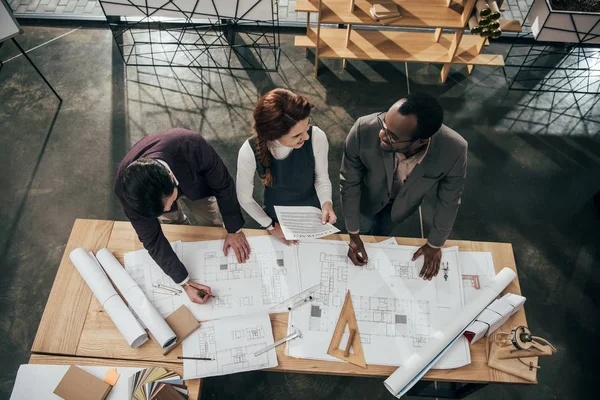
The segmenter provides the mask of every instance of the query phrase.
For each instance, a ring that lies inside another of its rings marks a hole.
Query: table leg
[[[12,39],[11,39],[16,46],[22,54],[28,61],[43,80],[55,95],[58,99],[60,103],[62,103],[62,99],[55,90],[45,77],[33,62],[30,58],[27,53],[13,37]]]
[[[408,391],[407,395],[422,397],[433,397],[451,399],[460,399],[464,398],[486,386],[486,384],[474,383],[467,383],[443,382],[423,381],[419,381],[412,389]]]
[[[188,395],[190,400],[200,400],[201,396],[202,389],[202,379],[196,379],[192,380],[189,380],[185,382],[188,389]]]

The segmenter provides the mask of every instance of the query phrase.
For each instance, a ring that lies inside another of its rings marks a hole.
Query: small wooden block
[[[200,322],[198,322],[194,316],[185,305],[182,305],[174,312],[165,318],[165,320],[177,336],[177,340],[174,345],[173,345],[163,350],[163,355],[166,355],[181,343],[195,331],[200,327]]]
[[[65,400],[104,400],[108,395],[113,386],[72,364],[54,391],[54,394]]]
[[[356,330],[354,329],[350,329],[349,339],[348,340],[344,353],[344,357],[348,357],[350,353],[350,350],[352,346],[352,343],[356,334]]]

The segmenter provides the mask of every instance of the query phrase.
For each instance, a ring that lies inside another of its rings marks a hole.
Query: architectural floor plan
[[[142,290],[150,301],[157,309],[164,318],[169,315],[183,304],[190,305],[191,303],[179,285],[175,284],[158,266],[150,256],[146,250],[141,250],[124,254],[124,264],[126,270]],[[170,243],[180,260],[183,255],[183,243],[179,241]]]
[[[410,261],[416,248],[390,245],[366,245],[370,263],[365,267],[355,267],[347,256],[347,244],[318,240],[300,242],[298,253],[302,262],[315,267],[302,269],[302,288],[321,284],[311,303],[292,312],[291,323],[303,332],[304,338],[289,343],[288,354],[295,357],[335,360],[326,354],[334,327],[337,322],[346,291],[350,290],[359,328],[360,336],[367,363],[386,365],[398,365],[426,343],[433,328],[445,323],[445,315],[460,311],[463,305],[461,289],[462,281],[459,277],[457,248],[444,249],[442,260],[448,267],[447,276],[439,275],[431,281],[424,281],[418,277],[423,260]],[[461,344],[463,350],[452,356],[449,365],[469,363],[468,345]]]
[[[264,313],[228,318],[203,323],[200,328],[183,342],[183,356],[188,357],[197,357],[213,359],[200,361],[184,359],[184,379],[191,379],[222,375],[274,367],[278,365],[275,349],[273,349],[257,356],[253,354],[274,342],[269,315]]]
[[[493,280],[496,274],[491,252],[459,252],[459,259],[463,284],[465,299],[467,303],[473,300],[477,295],[477,291]]]
[[[215,297],[203,305],[192,304],[188,297],[154,262],[145,250],[125,254],[125,267],[162,315],[167,316],[184,303],[200,321],[264,311],[301,291],[300,286],[296,250],[281,243],[267,236],[247,238],[251,248],[250,259],[243,264],[238,264],[232,251],[226,256],[222,252],[223,241],[186,242],[173,245],[178,255],[189,272],[192,281],[210,286]]]

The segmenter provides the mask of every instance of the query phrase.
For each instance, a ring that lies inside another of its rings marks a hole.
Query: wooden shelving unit
[[[369,16],[369,9],[378,0],[296,0],[296,12],[308,12],[306,35],[295,37],[295,46],[315,49],[315,64],[314,75],[318,75],[319,59],[323,58],[342,59],[344,69],[348,60],[371,60],[434,63],[442,63],[441,80],[445,82],[452,64],[468,65],[469,74],[474,65],[504,66],[504,61],[501,55],[481,53],[486,40],[478,35],[464,34],[468,21],[477,0],[393,0],[400,6],[403,19],[377,30],[377,23]],[[502,31],[520,31],[520,22],[501,20]],[[409,30],[389,29],[389,27],[422,28],[436,28],[432,32]],[[346,25],[345,28],[321,27],[322,24]],[[355,29],[354,26],[367,25],[376,27],[375,29]],[[311,14],[317,14],[316,27],[311,26]],[[453,33],[445,33],[444,29],[453,30]]]

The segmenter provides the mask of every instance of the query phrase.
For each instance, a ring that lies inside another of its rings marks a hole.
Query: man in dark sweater
[[[190,223],[180,207],[184,201],[200,225],[225,226],[228,233],[222,250],[226,256],[230,247],[234,250],[239,264],[249,259],[250,247],[241,229],[244,223],[237,197],[234,182],[222,160],[210,144],[197,133],[183,129],[175,128],[164,132],[146,136],[134,145],[119,165],[114,185],[114,190],[122,205],[125,213],[136,231],[140,240],[153,259],[174,282],[181,285],[193,302],[200,303],[207,301],[212,293],[210,287],[190,281],[188,273],[162,232],[160,223]]]

